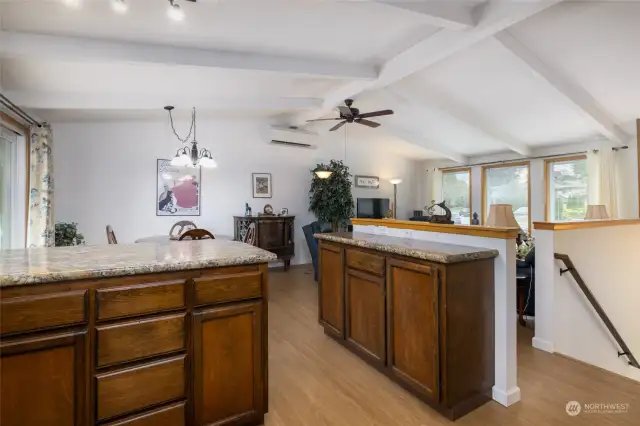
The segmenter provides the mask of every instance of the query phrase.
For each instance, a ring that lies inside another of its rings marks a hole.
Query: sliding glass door
[[[12,172],[14,144],[10,139],[10,136],[0,127],[0,249],[7,249],[11,247],[11,210]]]

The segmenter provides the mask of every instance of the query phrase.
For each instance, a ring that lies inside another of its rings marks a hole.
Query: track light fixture
[[[111,6],[114,11],[119,14],[123,14],[127,12],[129,7],[125,0],[111,0]]]
[[[168,0],[169,2],[169,7],[167,11],[167,14],[169,18],[175,21],[183,21],[185,16],[184,12],[176,2],[175,0]]]

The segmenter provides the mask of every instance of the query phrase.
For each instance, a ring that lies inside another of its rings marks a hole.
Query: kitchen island
[[[315,234],[319,241],[319,321],[328,335],[450,419],[456,419],[490,400],[494,381],[494,259],[499,255],[497,250],[476,248],[421,240],[360,233]]]
[[[179,244],[143,244],[10,250],[0,251],[0,358],[2,373],[0,388],[0,423],[4,426],[46,425],[50,426],[85,425],[127,426],[170,425],[257,425],[262,423],[267,409],[267,316],[268,262],[277,258],[272,253],[239,242],[203,240],[184,241]]]

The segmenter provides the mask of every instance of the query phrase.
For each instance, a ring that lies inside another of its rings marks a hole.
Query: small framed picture
[[[285,216],[289,214],[288,209],[289,208],[282,208],[280,212],[280,216]]]
[[[272,178],[270,173],[252,173],[253,198],[272,198]]]
[[[354,179],[355,179],[355,187],[362,188],[379,189],[379,177],[375,176],[366,176],[356,175]]]

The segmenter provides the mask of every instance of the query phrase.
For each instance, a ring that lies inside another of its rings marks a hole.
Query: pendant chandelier
[[[211,152],[206,148],[199,149],[196,139],[196,109],[192,108],[192,117],[191,126],[188,134],[184,139],[179,136],[175,129],[171,113],[174,108],[173,106],[165,106],[164,109],[168,111],[171,127],[176,138],[184,144],[190,143],[191,147],[186,146],[178,149],[174,157],[171,161],[171,165],[182,167],[198,167],[213,168],[217,167],[217,164],[213,158]],[[193,135],[193,139],[189,142],[190,135]]]

